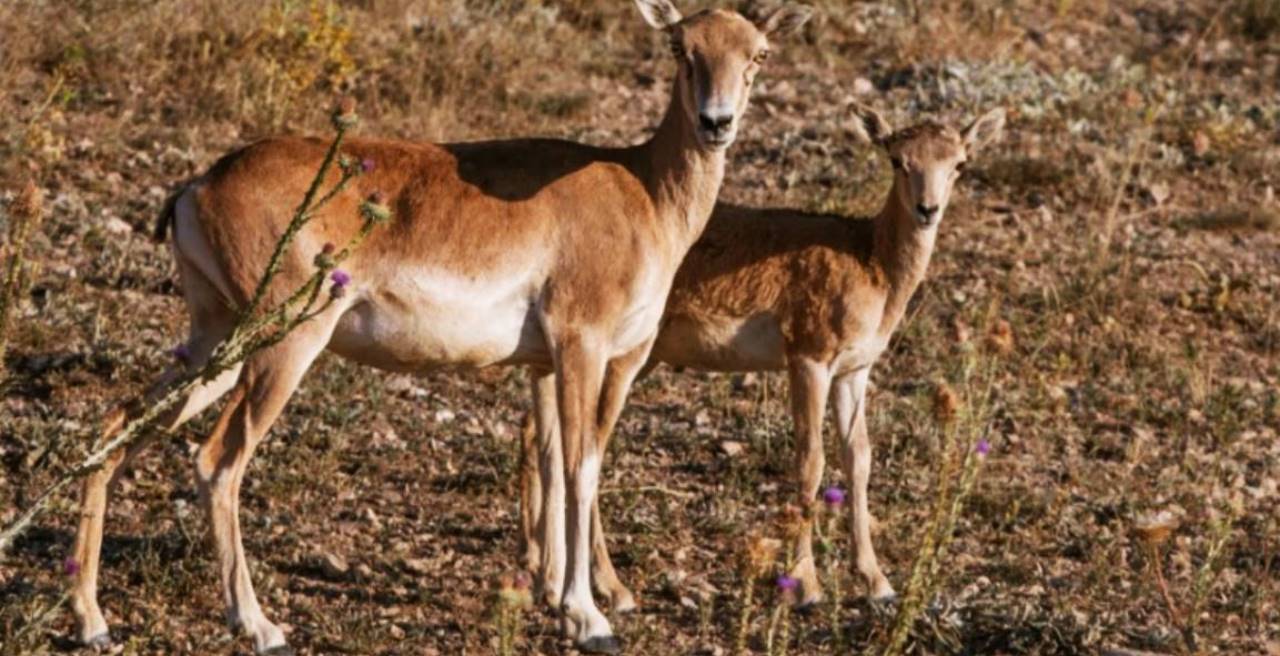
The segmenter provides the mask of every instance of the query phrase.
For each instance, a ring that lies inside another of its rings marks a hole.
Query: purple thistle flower
[[[845,492],[838,486],[829,486],[823,493],[823,500],[827,505],[832,507],[839,506],[844,503],[846,496]]]
[[[335,269],[331,274],[330,279],[335,287],[346,287],[352,280],[350,275],[346,272],[340,269]]]
[[[982,457],[988,456],[991,446],[989,441],[981,438],[975,446],[975,450],[978,455]]]
[[[180,344],[172,349],[171,353],[174,358],[180,362],[185,363],[189,361],[191,356],[189,348],[186,344]]]
[[[375,170],[376,166],[376,162],[371,158],[366,158],[361,161],[360,167],[362,172],[367,174]]]
[[[63,571],[66,576],[73,577],[79,573],[81,568],[79,563],[75,558],[69,557],[63,561]]]
[[[796,589],[800,581],[788,575],[781,575],[776,580],[776,584],[779,589],[783,591],[790,591]]]

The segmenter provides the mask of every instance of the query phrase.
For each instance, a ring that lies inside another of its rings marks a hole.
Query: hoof
[[[84,646],[94,650],[101,651],[108,649],[112,646],[112,641],[109,632],[102,632],[83,641]]]
[[[897,594],[891,591],[888,593],[870,597],[869,599],[872,604],[887,605],[896,605],[897,599]]]
[[[818,598],[797,601],[793,606],[793,611],[802,615],[808,615],[817,611],[821,608],[822,597],[816,597]]]
[[[289,645],[279,645],[277,646],[271,647],[263,651],[257,653],[261,656],[294,656],[295,652]]]
[[[620,654],[622,650],[621,642],[615,636],[596,636],[588,639],[584,642],[576,644],[576,648],[582,653],[587,654],[602,654],[613,655]]]

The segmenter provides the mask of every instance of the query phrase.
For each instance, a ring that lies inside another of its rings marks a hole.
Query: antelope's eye
[[[902,159],[898,157],[891,157],[891,161],[892,167],[896,170],[905,170],[905,165]]]
[[[963,172],[967,166],[967,162],[962,161],[956,165],[955,170],[958,173]]]
[[[686,53],[685,49],[682,43],[673,40],[670,44],[671,51],[675,57],[680,58],[685,57]]]
[[[762,50],[756,54],[753,58],[754,63],[760,65],[764,63],[769,57],[771,53],[767,50]]]

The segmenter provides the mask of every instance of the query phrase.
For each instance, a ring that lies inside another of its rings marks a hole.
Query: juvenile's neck
[[[933,252],[937,231],[936,226],[941,217],[935,219],[935,228],[926,229],[918,226],[913,210],[904,206],[900,199],[899,179],[896,175],[888,200],[873,221],[873,257],[880,270],[884,273],[887,290],[886,301],[881,327],[881,331],[887,334],[893,331],[905,312],[908,302],[924,278]]]
[[[690,114],[685,107],[684,96],[680,92],[683,73],[676,77],[666,115],[650,140],[638,147],[636,166],[649,192],[660,219],[678,234],[685,250],[700,236],[713,210],[724,177],[725,159],[724,151],[702,148],[688,118]]]

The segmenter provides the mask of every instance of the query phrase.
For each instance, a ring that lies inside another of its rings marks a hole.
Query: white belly
[[[388,283],[363,294],[339,323],[330,347],[341,355],[381,368],[400,371],[418,371],[443,366],[482,367],[497,364],[545,363],[550,360],[536,310],[537,282],[532,274],[488,277],[484,282],[440,270],[409,269],[398,271]]]
[[[722,371],[750,371],[783,369],[786,365],[785,341],[775,317],[767,313],[744,318],[736,317],[699,317],[695,319],[674,315],[663,327],[654,349],[653,359],[672,365]]]

